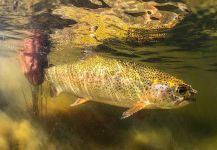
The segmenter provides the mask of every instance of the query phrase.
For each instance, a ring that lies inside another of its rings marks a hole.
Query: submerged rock
[[[52,36],[53,40],[60,45],[66,45],[68,44],[77,47],[96,46],[100,44],[115,40],[123,42],[136,42],[141,43],[153,41],[167,37],[167,31],[173,28],[185,18],[189,13],[189,8],[185,4],[177,2],[173,2],[159,3],[152,1],[148,2],[136,1],[125,1],[120,0],[116,1],[104,1],[110,8],[89,9],[81,7],[69,6],[61,6],[53,11],[54,14],[61,15],[63,18],[75,20],[78,23],[70,27],[65,28],[62,30],[57,30]],[[97,3],[96,1],[93,2]]]

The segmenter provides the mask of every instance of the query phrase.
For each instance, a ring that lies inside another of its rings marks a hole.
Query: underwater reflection
[[[43,81],[43,70],[48,67],[48,61],[47,56],[49,52],[49,48],[48,39],[44,33],[38,31],[34,31],[32,32],[27,32],[27,34],[31,37],[24,40],[23,47],[19,54],[20,61],[22,69],[22,70],[24,74],[28,80],[32,85],[38,85],[42,83]]]

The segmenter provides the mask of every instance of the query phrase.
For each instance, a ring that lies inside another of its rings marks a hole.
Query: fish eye
[[[181,87],[178,87],[177,92],[181,95],[185,95],[187,91],[187,88],[183,86],[179,86]]]

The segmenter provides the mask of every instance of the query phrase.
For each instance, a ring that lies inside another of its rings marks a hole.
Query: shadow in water
[[[133,52],[129,50],[132,50],[128,47],[127,49],[126,46],[126,45],[122,47],[122,45],[118,48],[113,47],[104,45],[99,45],[95,50],[95,52],[101,53],[105,53],[115,56],[121,56],[125,57],[134,58],[140,57],[141,56],[131,53]],[[125,51],[121,51],[119,50],[123,49],[126,48]]]
[[[174,149],[177,143],[170,143],[170,140],[179,141],[179,144],[188,146],[188,144],[192,144],[197,137],[201,141],[211,136],[216,136],[216,128],[212,125],[205,118],[201,119],[179,113],[173,110],[144,110],[127,119],[123,120],[120,119],[121,114],[125,109],[105,105],[96,103],[89,103],[77,107],[65,112],[44,116],[43,120],[45,129],[50,135],[52,139],[66,146],[69,142],[76,149],[94,149],[94,146],[99,147],[106,147],[106,149],[115,148],[129,149],[133,148],[153,150],[160,149],[169,143]],[[138,134],[145,137],[144,140],[137,141],[136,134]],[[156,140],[154,143],[162,144],[157,146],[151,142],[145,140],[149,138],[152,140]],[[162,134],[162,130],[166,130],[166,132]],[[61,149],[68,149],[63,146]],[[158,136],[153,139],[154,135]],[[167,134],[169,134],[169,138],[167,138]],[[163,143],[161,141],[167,142]],[[81,143],[85,142],[85,144]]]
[[[178,60],[174,57],[160,56],[159,56],[155,58],[150,58],[140,60],[143,62],[160,63],[167,63],[170,62],[168,63],[179,62],[183,62]]]
[[[0,110],[4,110],[4,108],[8,107],[8,104],[7,99],[2,93],[2,91],[0,91]]]
[[[213,72],[217,72],[217,63],[213,63],[209,64],[209,69],[205,69],[208,71]]]
[[[68,0],[68,2],[76,6],[81,7],[85,7],[93,9],[102,8],[108,8],[109,6],[103,1],[105,0],[99,0],[101,4],[102,5],[97,5],[93,3],[89,0],[84,0],[80,1],[74,0]],[[64,4],[64,1],[63,2]]]
[[[41,1],[35,4],[31,5],[32,3],[29,1],[22,2],[18,3],[19,7],[15,10],[11,9],[14,7],[12,7],[13,3],[9,2],[6,3],[5,6],[0,6],[0,8],[2,11],[2,13],[0,13],[0,22],[1,22],[0,26],[1,30],[6,31],[17,32],[13,30],[15,29],[17,30],[24,29],[37,29],[46,31],[48,33],[53,29],[61,29],[68,26],[75,24],[76,22],[72,20],[67,19],[63,19],[56,15],[52,15],[51,12],[55,5],[53,5],[54,1]]]
[[[46,12],[38,15],[33,15],[31,18],[31,20],[30,24],[26,25],[28,27],[35,29],[40,29],[46,31],[51,31],[53,29],[63,29],[65,27],[75,24],[76,22],[72,20],[66,19],[64,19],[60,18],[60,16],[49,14],[51,13]]]

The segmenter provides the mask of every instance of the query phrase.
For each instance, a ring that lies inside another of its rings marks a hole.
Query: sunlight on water
[[[197,101],[183,108],[167,110],[142,110],[131,117],[123,120],[120,119],[121,115],[126,109],[95,102],[89,102],[73,108],[69,106],[77,99],[71,93],[62,93],[56,97],[50,97],[52,92],[49,84],[46,80],[42,85],[36,86],[30,85],[28,81],[23,74],[21,68],[18,55],[23,46],[24,39],[28,39],[31,36],[26,32],[35,29],[43,31],[47,35],[55,34],[56,30],[60,31],[64,28],[72,26],[75,22],[68,19],[64,19],[58,16],[51,14],[51,10],[57,5],[70,3],[79,6],[88,5],[89,8],[98,8],[98,6],[92,4],[87,0],[79,2],[75,1],[54,0],[50,1],[41,0],[16,2],[16,0],[0,0],[0,77],[1,81],[0,88],[0,150],[76,150],[91,149],[95,150],[102,149],[111,150],[115,149],[158,150],[215,150],[217,146],[217,112],[216,108],[217,104],[217,37],[216,26],[217,16],[217,4],[215,0],[201,1],[203,0],[185,0],[192,10],[192,14],[183,21],[178,28],[172,31],[170,37],[165,40],[144,45],[135,45],[125,44],[118,42],[106,43],[97,47],[95,51],[102,56],[134,62],[145,65],[152,66],[182,79],[195,88],[198,92]],[[71,45],[58,46],[58,41],[50,41],[51,46],[49,47],[51,51],[48,56],[49,63],[56,65],[74,62],[92,55],[88,48],[84,51]],[[38,101],[36,105],[32,100],[37,93]]]

